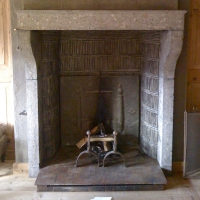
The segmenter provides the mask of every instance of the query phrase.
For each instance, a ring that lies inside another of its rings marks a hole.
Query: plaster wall
[[[24,8],[28,10],[30,9],[41,10],[47,9],[48,10],[101,10],[176,10],[178,7],[178,0],[150,0],[152,1],[146,0],[109,0],[111,1],[105,0],[56,0],[58,1],[52,0],[24,0]]]

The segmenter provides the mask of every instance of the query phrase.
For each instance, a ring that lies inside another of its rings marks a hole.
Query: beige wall
[[[178,0],[24,0],[24,8],[27,9],[49,9],[53,10],[58,9],[67,10],[67,9],[71,10],[72,9],[81,10],[85,9],[85,10],[89,9],[90,10],[114,10],[112,9],[121,10],[138,10],[136,9],[143,10],[173,10],[178,8]]]
[[[9,1],[4,0],[0,0],[0,123],[4,124],[6,128],[6,133],[8,137],[9,141],[6,155],[6,159],[14,159],[14,141],[13,120],[13,112],[12,83],[12,72],[10,52],[11,47],[10,42],[10,24],[9,19],[10,21],[9,12]]]

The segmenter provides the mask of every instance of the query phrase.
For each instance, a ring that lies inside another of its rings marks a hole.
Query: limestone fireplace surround
[[[38,75],[36,62],[32,51],[31,42],[31,31],[34,30],[121,30],[160,31],[161,40],[160,49],[159,72],[159,83],[158,122],[158,145],[157,159],[160,165],[164,170],[171,171],[172,169],[172,149],[173,127],[174,75],[177,60],[180,54],[182,48],[184,24],[184,17],[185,11],[146,11],[124,10],[114,10],[110,11],[100,10],[74,10],[58,11],[54,10],[50,11],[45,10],[22,10],[20,11],[16,11],[17,17],[17,23],[15,29],[20,32],[23,39],[22,44],[22,59],[26,60],[26,79],[27,101],[27,120],[29,172],[30,177],[36,177],[40,169],[39,148],[40,144],[39,137],[39,128],[40,128],[38,104]]]

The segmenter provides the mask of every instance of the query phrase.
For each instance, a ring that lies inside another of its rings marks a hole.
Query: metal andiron
[[[76,160],[76,164],[75,167],[78,167],[78,161],[80,157],[84,154],[89,154],[93,155],[97,158],[98,162],[98,166],[100,166],[100,160],[99,155],[91,151],[90,144],[92,142],[104,142],[102,143],[108,142],[112,142],[113,144],[113,150],[111,151],[106,152],[106,153],[103,159],[103,167],[105,166],[105,162],[106,158],[110,156],[111,155],[120,155],[123,160],[126,167],[124,156],[119,152],[117,150],[117,134],[119,134],[115,131],[113,131],[113,134],[110,134],[106,135],[101,132],[101,134],[100,135],[96,135],[92,136],[91,133],[91,131],[87,131],[87,138],[85,138],[87,141],[87,150],[84,151],[79,154]]]

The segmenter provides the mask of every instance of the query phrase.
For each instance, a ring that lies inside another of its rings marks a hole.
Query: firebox
[[[40,119],[40,125],[42,144],[40,147],[40,157],[41,163],[54,155],[60,146],[71,145],[75,145],[85,134],[87,130],[91,130],[96,124],[103,123],[109,131],[115,130],[119,132],[119,142],[133,144],[139,141],[144,150],[152,157],[157,158],[158,134],[159,68],[160,31],[53,31],[33,31],[31,40],[35,59],[37,60],[39,89]]]

